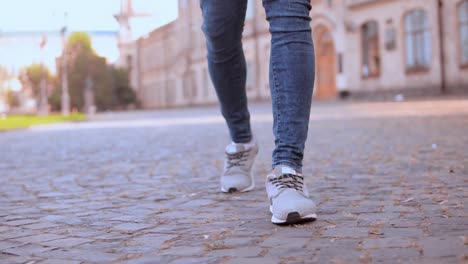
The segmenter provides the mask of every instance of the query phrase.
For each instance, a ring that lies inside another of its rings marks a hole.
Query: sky
[[[70,30],[74,31],[107,30],[118,30],[118,25],[113,16],[120,11],[120,4],[121,0],[0,0],[0,31],[26,31],[57,30],[61,28],[65,22],[64,13],[68,14],[68,23]],[[153,15],[147,19],[145,25],[140,25],[140,27],[156,27],[168,22],[177,16],[177,0],[133,0],[133,7],[136,12],[143,12]],[[142,31],[139,27],[136,31]]]
[[[121,0],[0,0],[0,65],[4,65],[10,68],[17,69],[34,62],[44,61],[51,70],[55,70],[55,58],[60,55],[62,45],[60,39],[51,37],[43,51],[38,48],[40,39],[29,39],[13,40],[4,32],[58,32],[66,24],[69,31],[118,31],[118,24],[113,15],[120,12]],[[133,8],[135,12],[145,12],[148,16],[144,18],[136,19],[132,24],[135,38],[145,35],[152,30],[173,20],[177,17],[177,0],[133,0]],[[93,46],[98,54],[105,57],[111,62],[115,62],[118,57],[116,38],[93,40]]]

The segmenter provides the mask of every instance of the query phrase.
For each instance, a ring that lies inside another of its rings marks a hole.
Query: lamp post
[[[47,92],[47,88],[46,75],[44,63],[44,49],[47,42],[47,40],[46,36],[44,36],[40,44],[41,54],[41,75],[40,88],[39,101],[38,114],[44,116],[48,115],[48,107]]]
[[[67,28],[66,23],[67,13],[65,13],[65,24],[63,28],[61,30],[62,44],[62,48],[61,71],[62,90],[61,101],[61,112],[63,116],[68,116],[70,113],[70,99],[68,85],[68,76],[67,61],[66,38],[66,34]]]

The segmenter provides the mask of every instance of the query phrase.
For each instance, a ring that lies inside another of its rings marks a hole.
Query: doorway
[[[317,99],[321,99],[325,100],[330,99],[335,99],[337,95],[336,84],[336,55],[335,48],[332,35],[328,29],[324,26],[318,26],[314,31],[313,37],[314,37],[315,48],[316,58],[316,87],[315,96]]]

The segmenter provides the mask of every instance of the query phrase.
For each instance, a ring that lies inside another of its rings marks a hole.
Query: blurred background
[[[200,28],[202,22],[199,0],[180,0],[162,1],[127,0],[73,1],[46,0],[40,1],[20,0],[14,1],[0,0],[0,114],[37,114],[44,116],[54,113],[65,116],[75,113],[93,114],[99,111],[170,108],[216,104],[216,96],[208,74],[204,39]],[[312,0],[311,23],[316,52],[317,69],[314,96],[317,100],[328,100],[381,98],[400,101],[411,96],[467,95],[468,88],[468,0]],[[244,46],[248,68],[247,89],[250,101],[268,101],[270,96],[268,78],[270,36],[261,1],[249,0],[244,35]]]

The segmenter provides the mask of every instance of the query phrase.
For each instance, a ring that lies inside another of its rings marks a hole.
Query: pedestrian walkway
[[[318,220],[308,224],[286,227],[271,225],[268,204],[263,187],[265,176],[269,168],[273,141],[269,105],[252,106],[253,128],[260,145],[255,190],[241,194],[224,194],[219,192],[219,175],[222,168],[224,146],[229,143],[227,130],[216,108],[190,109],[97,116],[93,122],[35,127],[31,130],[0,133],[0,263],[350,263],[468,263],[468,211],[464,204],[468,201],[468,100],[448,100],[444,101],[389,103],[342,103],[314,104],[312,111],[304,172],[312,196],[318,205]]]

